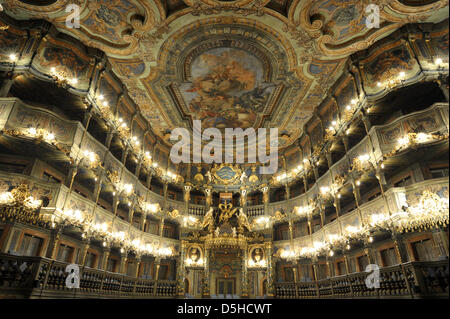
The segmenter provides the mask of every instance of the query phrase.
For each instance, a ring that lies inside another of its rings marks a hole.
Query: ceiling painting
[[[295,142],[303,132],[303,127],[311,117],[314,109],[326,98],[329,90],[342,73],[350,55],[366,48],[408,23],[417,22],[440,22],[448,16],[448,0],[425,1],[385,0],[246,0],[227,1],[211,0],[99,0],[95,1],[77,0],[56,0],[48,6],[33,5],[19,0],[3,0],[3,5],[7,14],[16,19],[43,19],[52,23],[61,32],[75,37],[88,46],[100,49],[108,56],[112,68],[154,133],[170,146],[168,139],[171,130],[177,127],[192,128],[192,120],[202,120],[202,128],[249,127],[278,127],[280,134],[279,147],[284,148]],[[366,25],[366,7],[370,4],[380,5],[380,28],[369,29]],[[68,4],[77,4],[80,9],[80,28],[68,28],[65,22],[70,13],[65,11]],[[57,62],[58,49],[45,52],[49,65]],[[396,56],[385,59],[394,63]],[[81,68],[77,72],[84,73],[85,69]],[[74,62],[78,56],[72,56]]]
[[[233,128],[238,127],[245,128],[252,127],[257,123],[257,118],[264,110],[275,86],[273,83],[268,83],[264,77],[262,63],[255,57],[243,50],[231,48],[217,48],[206,52],[195,59],[191,66],[192,82],[181,84],[179,88],[193,119],[202,121],[202,128]]]

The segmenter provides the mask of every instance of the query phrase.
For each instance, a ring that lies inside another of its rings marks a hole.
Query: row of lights
[[[292,176],[295,176],[303,170],[304,166],[300,164],[296,167],[289,173],[284,173],[276,177],[276,181],[279,182],[288,178]],[[332,132],[336,132],[339,127],[339,125],[338,121],[334,120],[333,120],[330,125],[329,130]],[[357,105],[358,101],[358,99],[352,99],[349,105],[346,106],[346,111],[350,111]],[[303,159],[303,162],[306,166],[306,164],[311,163],[310,162],[307,158]],[[349,128],[346,132],[347,136],[350,132]],[[319,165],[319,161],[317,161],[316,164]]]

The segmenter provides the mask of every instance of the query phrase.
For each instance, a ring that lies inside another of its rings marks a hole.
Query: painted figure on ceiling
[[[253,126],[257,118],[258,113],[262,112],[273,90],[274,84],[264,83],[262,64],[257,58],[242,50],[229,48],[217,48],[202,54],[193,61],[192,68],[192,83],[181,84],[181,90],[194,119],[202,120],[202,128],[214,127],[218,128],[233,127],[247,128]]]

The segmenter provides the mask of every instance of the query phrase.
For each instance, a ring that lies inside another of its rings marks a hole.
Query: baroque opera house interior
[[[275,299],[440,299],[449,297],[449,0],[0,0],[0,299]]]

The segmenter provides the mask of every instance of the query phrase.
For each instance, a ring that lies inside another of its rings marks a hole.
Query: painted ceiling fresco
[[[263,113],[275,85],[265,82],[262,63],[254,56],[243,50],[231,48],[217,48],[208,51],[197,57],[192,64],[191,71],[192,82],[181,84],[179,88],[193,119],[202,120],[202,127],[230,128],[239,127],[244,128],[253,127],[256,123],[258,115]]]
[[[55,0],[49,5],[31,5],[30,1],[4,0],[3,5],[7,14],[17,19],[43,19],[52,23],[62,32],[74,36],[86,45],[100,49],[106,53],[114,71],[127,88],[128,92],[155,133],[164,140],[170,130],[177,127],[192,127],[192,120],[201,120],[204,127],[277,127],[282,137],[278,145],[285,147],[293,143],[302,133],[304,124],[311,118],[314,109],[325,97],[328,91],[343,71],[350,55],[366,48],[408,23],[417,22],[440,22],[448,16],[448,0],[425,1],[379,0],[242,0],[230,1],[208,0]],[[366,8],[368,4],[380,5],[380,27],[371,29],[366,26]],[[77,4],[80,8],[80,28],[67,28],[66,21],[71,12],[66,10],[67,4]],[[56,63],[57,51],[47,53],[49,63]]]

